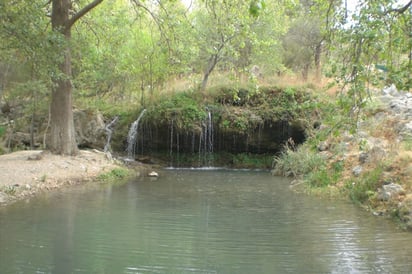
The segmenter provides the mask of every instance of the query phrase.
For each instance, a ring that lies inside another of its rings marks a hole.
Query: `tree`
[[[308,78],[309,68],[314,61],[318,71],[320,64],[320,47],[322,38],[320,32],[319,25],[319,21],[307,16],[305,17],[301,17],[295,21],[283,39],[284,49],[284,57],[285,65],[288,67],[301,70],[303,79],[306,81]]]
[[[52,5],[51,22],[53,31],[60,33],[64,38],[66,43],[59,49],[61,59],[57,60],[59,66],[60,74],[52,77],[53,84],[50,111],[50,135],[49,148],[52,153],[67,155],[77,155],[78,149],[75,137],[75,132],[72,107],[72,78],[71,56],[70,43],[72,26],[82,17],[102,2],[104,0],[95,0],[90,3],[78,11],[73,13],[72,4],[72,0],[53,0]]]
[[[193,25],[196,30],[196,33],[199,51],[199,57],[203,73],[203,78],[200,89],[205,90],[210,75],[216,67],[217,64],[223,60],[229,61],[230,60],[234,61],[236,56],[245,45],[246,37],[250,34],[250,30],[251,25],[256,18],[250,12],[248,4],[243,1],[229,1],[220,0],[216,1],[200,1]]]

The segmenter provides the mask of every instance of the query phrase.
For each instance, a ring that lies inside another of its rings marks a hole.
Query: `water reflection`
[[[289,190],[287,180],[273,177],[265,172],[170,170],[162,172],[158,181],[141,180],[118,187],[108,186],[82,191],[74,190],[70,193],[45,196],[27,203],[19,203],[8,208],[0,210],[0,264],[4,273],[179,273],[406,273],[412,271],[412,234],[397,230],[392,223],[380,218],[372,217],[349,204],[335,201],[326,201],[293,193]]]

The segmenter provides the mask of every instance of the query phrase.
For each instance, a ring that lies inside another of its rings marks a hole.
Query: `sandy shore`
[[[99,174],[108,172],[114,168],[119,167],[113,160],[109,159],[105,153],[96,150],[90,151],[83,150],[76,156],[68,156],[54,155],[48,152],[38,151],[30,150],[32,151],[20,151],[4,155],[0,155],[0,206],[5,205],[17,200],[32,196],[39,192],[53,190],[64,186],[77,184],[94,180]]]

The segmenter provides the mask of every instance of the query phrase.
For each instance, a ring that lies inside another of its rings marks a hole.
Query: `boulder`
[[[382,201],[387,201],[400,195],[404,194],[405,192],[402,186],[399,185],[394,183],[389,183],[391,184],[384,185],[379,189],[378,194],[378,199]]]
[[[152,177],[156,178],[160,176],[159,175],[156,171],[152,171],[148,173],[148,177]]]
[[[386,95],[395,96],[399,95],[399,93],[395,85],[393,84],[387,87],[384,87],[382,90],[382,95]]]
[[[100,112],[96,112],[80,110],[74,110],[74,120],[76,135],[76,140],[79,147],[84,148],[88,148],[103,149],[106,142],[106,138],[105,125],[102,114]]]
[[[361,174],[363,170],[362,166],[355,166],[352,170],[352,174],[356,177],[360,176],[360,174]]]
[[[320,142],[317,147],[318,151],[323,152],[321,151],[325,151],[329,149],[330,145],[327,141],[322,141],[324,142]]]

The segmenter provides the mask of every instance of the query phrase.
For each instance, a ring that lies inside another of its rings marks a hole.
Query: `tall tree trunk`
[[[52,15],[51,20],[53,30],[63,34],[67,43],[64,48],[60,49],[63,56],[63,61],[59,65],[60,75],[53,79],[53,84],[51,103],[51,119],[50,124],[51,128],[50,137],[49,148],[54,154],[75,155],[78,153],[78,149],[75,137],[75,130],[73,118],[72,103],[72,88],[71,79],[72,75],[71,66],[71,55],[69,43],[71,36],[71,26],[69,26],[69,12],[71,8],[71,0],[52,0]]]
[[[104,0],[94,0],[77,12],[73,14],[72,5],[72,0],[52,0],[52,12],[51,21],[53,30],[62,34],[66,40],[66,44],[60,49],[62,60],[59,65],[60,75],[52,79],[53,83],[52,94],[50,109],[50,140],[48,146],[52,153],[67,155],[76,155],[78,151],[77,143],[75,137],[75,130],[73,118],[72,101],[72,84],[71,80],[72,76],[71,63],[70,40],[71,36],[71,28],[75,22],[103,1]]]
[[[307,63],[303,66],[302,71],[302,77],[305,83],[308,79],[310,64]]]

